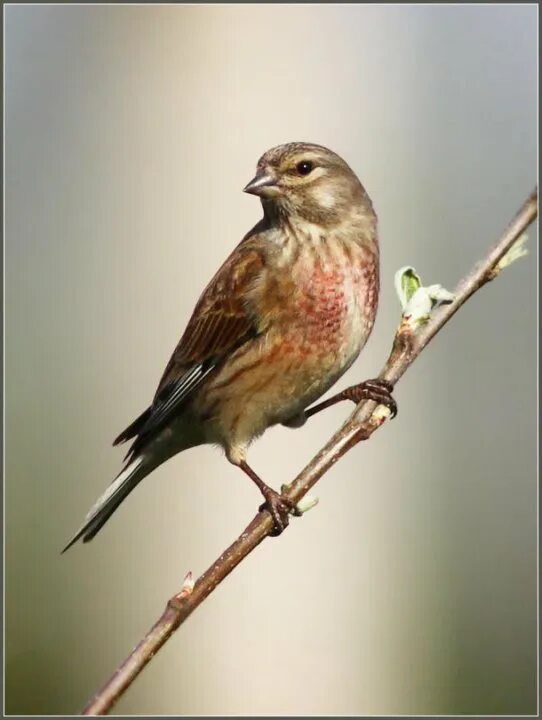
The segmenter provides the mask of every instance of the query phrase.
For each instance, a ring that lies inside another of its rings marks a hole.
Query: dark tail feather
[[[98,532],[128,495],[147,474],[150,470],[143,457],[138,457],[131,462],[117,477],[111,484],[88,513],[84,523],[62,551],[62,554],[81,538],[86,542],[90,541]]]
[[[149,418],[151,413],[151,408],[149,407],[134,421],[114,440],[113,445],[117,445],[137,436]]]

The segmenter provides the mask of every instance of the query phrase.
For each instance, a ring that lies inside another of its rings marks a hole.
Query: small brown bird
[[[273,424],[300,427],[308,417],[340,400],[369,398],[388,406],[395,415],[396,409],[388,382],[373,380],[357,385],[308,410],[308,406],[325,393],[354,362],[370,335],[375,320],[379,290],[379,250],[377,238],[377,219],[369,196],[347,163],[326,147],[305,143],[292,143],[272,148],[259,159],[256,176],[243,190],[261,198],[264,216],[231,253],[204,291],[162,377],[151,405],[113,443],[133,440],[125,467],[94,506],[65,550],[80,538],[89,542],[138,483],[162,463],[183,450],[208,442],[222,446],[229,461],[243,470],[259,488],[266,502],[260,509],[271,512],[277,535],[286,527],[292,503],[265,484],[245,461],[248,445]]]

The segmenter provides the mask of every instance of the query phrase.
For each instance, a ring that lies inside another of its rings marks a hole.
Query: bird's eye
[[[296,165],[296,169],[299,174],[305,176],[309,174],[312,171],[313,167],[313,163],[309,161],[301,161]]]

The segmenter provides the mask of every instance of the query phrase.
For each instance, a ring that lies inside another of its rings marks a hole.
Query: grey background
[[[537,10],[535,6],[350,6],[10,6],[6,8],[6,595],[7,712],[35,714],[76,712],[154,621],[188,569],[199,575],[249,520],[260,499],[251,484],[213,448],[198,448],[175,458],[144,482],[93,543],[59,556],[60,549],[120,466],[122,451],[110,448],[111,439],[146,406],[201,290],[219,264],[260,215],[258,202],[241,192],[262,152],[281,141],[306,140],[329,145],[351,163],[370,193],[380,218],[383,287],[377,325],[364,354],[339,385],[377,374],[387,355],[399,314],[392,276],[401,265],[413,264],[426,282],[452,287],[493,242],[537,181]],[[396,389],[400,416],[368,443],[350,453],[317,487],[320,504],[279,540],[260,547],[182,628],[118,705],[118,712],[190,714],[534,713],[536,706],[536,229],[530,229],[530,255],[477,295],[423,355]],[[251,463],[275,487],[292,478],[345,418],[349,408],[337,406],[300,430],[272,429],[250,450]]]

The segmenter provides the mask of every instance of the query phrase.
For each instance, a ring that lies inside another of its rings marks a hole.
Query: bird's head
[[[273,211],[290,217],[298,216],[308,221],[323,225],[331,224],[344,217],[346,212],[370,202],[358,178],[346,162],[335,153],[323,146],[306,143],[290,143],[270,149],[258,160],[256,176],[245,186],[244,191],[260,197],[265,210]]]

